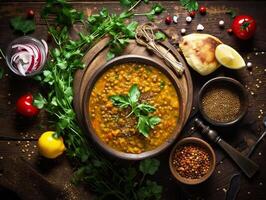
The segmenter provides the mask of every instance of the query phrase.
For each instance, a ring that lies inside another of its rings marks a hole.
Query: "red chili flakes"
[[[204,148],[194,145],[187,145],[177,149],[173,157],[173,165],[175,169],[179,174],[181,176],[185,178],[196,179],[197,179],[204,176],[210,169],[211,163],[209,154]]]

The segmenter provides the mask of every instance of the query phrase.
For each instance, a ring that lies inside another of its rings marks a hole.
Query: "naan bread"
[[[179,46],[183,53],[189,65],[196,71],[202,75],[207,75],[211,73],[217,69],[220,65],[220,63],[216,60],[215,55],[215,50],[218,45],[222,43],[219,39],[213,36],[208,34],[204,34],[194,33],[195,34],[191,34],[184,36],[179,44]]]

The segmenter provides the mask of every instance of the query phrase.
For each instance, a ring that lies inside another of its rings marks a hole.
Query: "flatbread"
[[[215,50],[218,45],[222,43],[219,39],[211,35],[207,34],[206,34],[195,33],[184,36],[179,44],[179,46],[188,64],[196,71],[202,75],[207,75],[211,73],[217,69],[220,65],[220,63],[216,60],[215,55]]]

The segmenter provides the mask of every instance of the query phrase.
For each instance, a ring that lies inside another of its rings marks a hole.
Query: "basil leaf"
[[[110,96],[109,98],[115,106],[117,106],[121,108],[127,108],[130,104],[127,96],[121,95],[112,95],[114,96]]]
[[[137,84],[133,84],[135,85],[132,85],[129,91],[129,100],[131,103],[132,104],[136,104],[138,101],[140,96],[140,92],[137,86]]]
[[[139,169],[144,175],[148,174],[150,175],[154,175],[155,173],[158,169],[160,165],[160,164],[159,160],[155,159],[146,159],[142,161],[141,162],[139,168]]]

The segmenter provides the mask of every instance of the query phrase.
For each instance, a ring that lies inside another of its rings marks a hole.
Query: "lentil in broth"
[[[108,145],[117,150],[124,152],[137,154],[154,149],[164,143],[173,133],[176,127],[179,116],[179,102],[176,90],[171,81],[158,69],[154,67],[136,63],[128,63],[115,66],[106,71],[96,82],[92,91],[88,104],[88,110],[91,123],[95,132],[100,139]],[[131,112],[130,108],[124,109],[119,108],[113,105],[109,97],[113,95],[123,94],[127,94],[130,88],[133,84],[137,84],[141,93],[140,102],[144,103],[148,103],[156,108],[156,111],[152,114],[161,118],[161,122],[152,129],[149,134],[149,137],[145,137],[138,132],[136,127],[137,123],[137,118],[133,115],[126,117]]]

